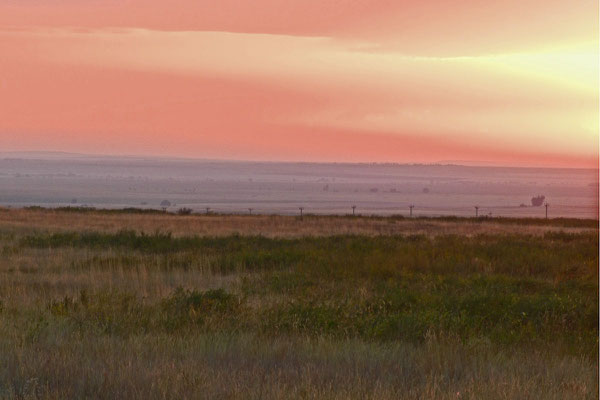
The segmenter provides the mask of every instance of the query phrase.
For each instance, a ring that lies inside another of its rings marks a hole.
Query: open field
[[[423,234],[428,236],[454,234],[471,236],[481,234],[506,234],[515,233],[541,235],[551,231],[559,231],[573,233],[597,231],[598,220],[557,218],[548,220],[529,218],[459,218],[453,217],[419,218],[367,216],[325,216],[305,215],[302,220],[298,217],[279,215],[243,215],[199,214],[179,216],[155,210],[97,210],[74,207],[55,209],[48,209],[32,207],[27,209],[12,209],[0,208],[0,226],[4,231],[26,232],[50,230],[55,231],[91,231],[115,233],[124,230],[133,230],[146,233],[168,232],[175,236],[223,236],[236,234],[245,235],[257,235],[269,237],[291,237],[345,235],[408,235]]]
[[[304,217],[212,215],[177,216],[172,214],[81,210],[0,210],[0,398],[178,398],[481,399],[594,399],[598,392],[598,221],[584,220],[470,219],[421,219],[366,217]]]

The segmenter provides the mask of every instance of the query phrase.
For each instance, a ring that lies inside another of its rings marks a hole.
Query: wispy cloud
[[[19,131],[23,143],[47,140],[46,136],[83,151],[113,136],[130,146],[146,137],[144,145],[173,153],[211,150],[213,156],[226,155],[228,147],[256,136],[247,153],[259,154],[261,146],[275,156],[274,143],[279,143],[281,154],[290,154],[283,144],[300,135],[313,138],[315,132],[363,138],[363,145],[353,147],[354,158],[375,159],[367,138],[410,139],[414,149],[409,154],[394,146],[397,156],[426,159],[441,149],[440,157],[450,159],[460,146],[474,154],[494,149],[493,154],[530,156],[532,151],[544,156],[557,154],[589,160],[597,157],[598,58],[597,37],[588,35],[590,24],[556,23],[556,30],[568,33],[558,42],[551,33],[542,41],[539,34],[562,11],[564,17],[582,16],[592,5],[569,7],[563,2],[551,2],[529,26],[517,24],[504,38],[498,35],[508,21],[523,23],[524,17],[512,14],[516,9],[535,10],[533,2],[518,4],[457,6],[480,17],[471,22],[448,2],[398,8],[386,2],[342,4],[340,10],[324,5],[319,15],[319,2],[279,4],[274,2],[227,13],[228,2],[219,7],[202,2],[181,3],[185,14],[177,7],[165,8],[164,2],[151,2],[134,17],[130,10],[138,1],[85,3],[66,0],[53,4],[33,1],[11,8],[1,4],[0,45],[5,56],[0,61],[0,118],[0,145],[14,143],[9,136]],[[323,148],[322,157],[340,157],[338,150]],[[380,159],[392,157],[383,144]],[[336,15],[329,25],[318,21]],[[268,15],[276,16],[274,23],[262,18]],[[188,17],[206,11],[199,19]],[[295,158],[307,156],[298,149]],[[287,29],[281,18],[289,16]],[[490,10],[506,18],[494,17]],[[308,15],[318,15],[312,23]],[[242,148],[236,155],[245,156]]]

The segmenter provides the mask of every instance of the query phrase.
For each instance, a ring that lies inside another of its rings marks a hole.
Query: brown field
[[[593,232],[596,228],[578,226],[577,222],[566,225],[562,220],[537,220],[533,225],[530,220],[508,219],[487,219],[461,218],[457,219],[372,217],[330,216],[307,215],[302,219],[294,216],[270,215],[220,215],[216,214],[180,216],[168,213],[141,214],[131,213],[114,213],[98,211],[56,211],[49,209],[0,209],[0,225],[1,229],[28,230],[116,232],[122,230],[133,230],[146,233],[169,232],[176,236],[198,235],[203,236],[225,236],[234,234],[247,235],[261,235],[267,237],[287,237],[349,235],[409,235],[422,234],[430,236],[452,234],[470,236],[481,234],[521,234],[542,235],[547,232],[555,232],[560,231],[572,233]]]

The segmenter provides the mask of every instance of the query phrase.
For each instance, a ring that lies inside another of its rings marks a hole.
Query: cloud
[[[547,45],[588,41],[598,44],[598,2],[593,0],[580,0],[573,2],[562,0],[545,0],[542,6],[538,0],[506,0],[495,2],[483,0],[436,0],[408,2],[383,0],[257,0],[251,1],[221,0],[217,3],[210,0],[70,0],[28,0],[0,2],[0,26],[32,26],[53,27],[80,26],[86,28],[101,28],[114,27],[174,31],[212,31],[303,36],[323,36],[351,42],[364,41],[376,44],[374,48],[387,49],[415,55],[444,56],[482,55],[494,53],[539,50]]]
[[[283,146],[302,135],[315,139],[315,132],[361,138],[363,145],[353,147],[351,153],[363,152],[365,158],[374,152],[364,137],[370,136],[392,140],[421,138],[420,150],[411,152],[426,158],[432,142],[442,149],[450,142],[479,149],[499,148],[507,154],[515,151],[524,154],[536,149],[541,154],[595,154],[598,98],[597,56],[587,44],[530,53],[516,52],[477,56],[417,56],[390,49],[377,49],[377,42],[341,40],[335,37],[193,31],[166,31],[132,28],[37,28],[0,31],[0,44],[10,56],[0,61],[5,80],[0,84],[9,95],[0,100],[5,135],[11,130],[40,140],[40,132],[51,131],[66,143],[96,143],[95,135],[120,137],[130,147],[147,135],[167,135],[173,152],[190,150],[189,142],[203,150],[229,149],[254,137],[257,148],[248,145],[248,154],[279,144],[282,155],[292,151]],[[165,140],[156,137],[146,143],[151,148],[164,148]],[[409,154],[394,147],[399,157]],[[390,153],[384,148],[379,148],[380,156]],[[329,148],[331,156],[340,152]],[[443,158],[458,158],[451,154]]]

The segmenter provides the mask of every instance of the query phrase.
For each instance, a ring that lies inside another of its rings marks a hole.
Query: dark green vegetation
[[[597,279],[597,235],[550,233],[538,238],[529,236],[481,236],[469,238],[455,236],[363,237],[355,236],[291,239],[273,239],[237,236],[216,238],[186,237],[174,238],[167,234],[139,235],[129,230],[114,234],[86,233],[62,233],[28,236],[19,241],[21,247],[55,248],[66,247],[105,249],[163,255],[161,268],[193,268],[194,258],[205,257],[211,260],[211,270],[222,274],[257,272],[243,279],[238,295],[221,290],[204,292],[178,290],[168,297],[150,305],[143,305],[135,296],[102,293],[94,296],[84,293],[78,298],[67,297],[59,302],[52,301],[50,308],[54,314],[74,318],[81,322],[91,321],[106,332],[137,333],[157,329],[167,330],[188,329],[256,331],[271,335],[290,334],[420,342],[429,334],[457,337],[463,341],[483,338],[497,344],[510,345],[519,344],[562,345],[572,353],[591,356],[597,352]],[[266,297],[281,296],[281,301],[255,309],[246,305],[248,297]],[[121,255],[123,263],[127,265],[127,256]]]
[[[84,232],[34,232],[2,235],[0,351],[10,363],[0,366],[0,396],[11,397],[125,397],[316,398],[593,398],[597,395],[598,313],[598,233],[549,232],[541,236],[526,235],[338,236],[283,239],[255,236],[196,237],[123,231],[116,233]],[[81,370],[68,373],[80,357]],[[94,376],[94,365],[105,375]]]
[[[158,209],[130,207],[117,209],[99,209],[94,207],[82,206],[66,206],[51,208],[47,208],[39,206],[29,206],[24,208],[25,210],[36,211],[49,211],[71,213],[91,213],[114,214],[162,214],[165,212]]]

